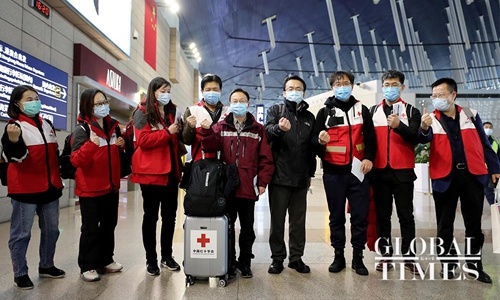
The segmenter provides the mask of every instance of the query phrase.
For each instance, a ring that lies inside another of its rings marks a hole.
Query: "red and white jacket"
[[[393,130],[389,130],[387,119],[384,110],[385,101],[382,101],[375,109],[373,116],[373,120],[377,142],[377,149],[373,167],[382,169],[388,166],[394,169],[412,169],[415,167],[414,146],[403,139],[401,135],[397,133]],[[393,113],[398,115],[401,122],[407,126],[409,126],[409,117],[407,114],[407,105],[401,98],[392,104]]]
[[[159,110],[157,106],[157,112],[160,122],[156,126],[152,126],[147,120],[147,116],[142,109],[136,110],[134,114],[134,125],[135,145],[136,149],[132,157],[132,172],[130,179],[133,183],[167,186],[170,174],[180,181],[182,163],[179,148],[179,137],[180,133],[170,134],[168,130],[169,125],[175,123],[182,115],[178,109],[173,104],[169,105],[171,109],[166,110],[166,121],[161,119]]]
[[[196,137],[194,141],[191,146],[191,153],[194,162],[195,161],[203,158],[203,154],[205,158],[216,158],[216,153],[212,152],[202,151],[201,146],[201,142],[202,138],[201,133],[201,122],[206,119],[207,120],[213,120],[204,105],[204,101],[201,101],[196,105],[189,107],[190,114],[196,117]],[[220,122],[226,118],[230,112],[230,108],[227,106],[222,106],[220,116],[214,123]]]
[[[21,202],[32,203],[47,203],[58,199],[62,194],[63,185],[60,176],[58,157],[59,153],[56,135],[52,125],[47,121],[36,115],[39,123],[32,119],[21,113],[17,119],[10,120],[9,124],[15,123],[20,127],[21,131],[20,140],[14,144],[9,140],[6,130],[2,138],[2,142],[4,149],[4,153],[9,162],[7,171],[8,183],[8,195],[14,199]]]
[[[80,116],[78,121],[87,123],[91,133],[86,132],[81,126],[77,126],[73,132],[72,151],[70,159],[71,163],[76,167],[75,180],[75,194],[80,197],[95,197],[104,195],[113,192],[118,192],[120,185],[120,147],[116,145],[117,135],[116,128],[119,123],[108,115],[102,120],[106,125],[107,131],[105,132],[97,123],[95,118],[85,119]],[[88,138],[94,135],[98,136],[100,145],[98,146]]]
[[[448,136],[441,124],[438,120],[441,118],[441,112],[437,110],[430,114],[432,121],[432,125],[433,139],[430,148],[430,160],[429,162],[431,179],[438,179],[446,177],[452,171],[452,150]],[[468,170],[475,175],[486,175],[488,172],[485,161],[484,151],[481,140],[473,121],[469,119],[461,107],[457,105],[456,108],[459,114],[460,128]],[[475,116],[478,111],[470,109]]]
[[[330,137],[330,141],[326,145],[324,157],[324,160],[334,165],[350,165],[352,157],[357,157],[361,162],[364,158],[364,143],[362,130],[363,128],[362,103],[358,100],[352,108],[345,112],[337,108],[332,108],[335,114],[334,116],[330,115],[326,118],[325,125],[327,131]],[[332,127],[330,127],[329,122],[330,118],[342,118],[343,122]]]

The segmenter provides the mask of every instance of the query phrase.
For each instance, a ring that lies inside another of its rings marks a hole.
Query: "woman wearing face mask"
[[[363,262],[363,252],[367,239],[367,219],[369,204],[369,181],[367,175],[360,179],[351,172],[355,160],[360,167],[353,171],[366,175],[372,168],[376,150],[376,139],[372,117],[367,107],[351,95],[354,81],[354,75],[348,72],[339,71],[334,73],[330,76],[330,83],[334,92],[334,97],[328,98],[325,102],[325,107],[320,109],[317,114],[312,141],[318,148],[324,169],[323,181],[330,213],[330,232],[331,244],[334,249],[334,261],[329,267],[329,272],[338,273],[346,267],[346,260],[344,256],[344,250],[346,241],[345,230],[345,214],[346,198],[348,199],[351,211],[351,243],[353,248],[352,269],[359,275],[368,275],[368,271]]]
[[[259,196],[264,193],[267,185],[271,180],[274,169],[271,151],[263,125],[259,124],[248,111],[249,99],[249,94],[241,89],[236,89],[230,93],[230,114],[223,120],[211,127],[211,122],[207,120],[201,123],[201,133],[204,137],[202,141],[202,149],[211,152],[221,151],[222,160],[228,164],[236,164],[240,181],[239,185],[235,192],[234,198],[228,200],[227,210],[233,227],[238,216],[241,228],[239,238],[240,256],[236,265],[234,229],[230,231],[232,235],[230,249],[232,264],[231,276],[236,266],[240,269],[242,277],[247,278],[253,277],[251,269],[251,260],[254,256],[252,252],[252,248],[255,238],[254,227],[254,208]]]
[[[93,89],[87,89],[81,94],[78,120],[80,123],[73,132],[71,163],[76,167],[75,180],[75,193],[79,198],[82,221],[78,261],[81,272],[81,278],[85,281],[100,281],[100,273],[120,272],[123,266],[113,260],[115,242],[114,233],[118,218],[118,211],[120,180],[120,152],[124,144],[117,121],[109,116],[109,101],[101,90]]]
[[[41,118],[39,114],[41,107],[38,93],[33,87],[26,85],[20,85],[13,89],[11,95],[7,113],[11,118],[6,127],[2,139],[4,160],[9,161],[7,173],[8,181],[7,185],[8,195],[11,199],[12,211],[9,244],[14,273],[14,282],[19,289],[33,289],[33,284],[28,275],[28,268],[26,258],[26,253],[30,239],[35,213],[37,214],[41,231],[39,273],[39,277],[60,278],[65,276],[65,272],[54,266],[54,257],[56,245],[59,234],[58,224],[59,212],[59,199],[62,194],[62,182],[59,175],[58,152],[58,146],[54,128],[48,121]]]
[[[152,276],[156,276],[160,274],[156,249],[156,230],[159,210],[161,204],[161,231],[160,235],[161,251],[161,266],[177,272],[181,268],[172,256],[172,242],[174,233],[176,214],[178,203],[178,186],[180,178],[182,165],[181,156],[185,154],[179,152],[180,134],[182,127],[180,121],[182,114],[171,100],[170,90],[172,85],[162,77],[156,77],[149,83],[146,99],[139,109],[135,111],[133,117],[135,129],[136,147],[132,160],[132,170],[131,181],[140,184],[142,193],[144,214],[142,228],[143,242],[146,253],[146,263],[147,273]]]

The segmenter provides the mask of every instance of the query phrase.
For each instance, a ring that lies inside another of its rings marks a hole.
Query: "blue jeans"
[[[39,251],[40,257],[39,268],[49,268],[54,266],[54,257],[57,240],[59,236],[58,219],[59,221],[59,199],[46,204],[33,204],[23,203],[12,199],[11,201],[13,208],[11,220],[9,247],[13,266],[14,276],[17,277],[28,274],[28,269],[26,257],[26,253],[31,236],[31,230],[34,220],[35,212],[39,218],[39,226],[41,230],[41,237]]]

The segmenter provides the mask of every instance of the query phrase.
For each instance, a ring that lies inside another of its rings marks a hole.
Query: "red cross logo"
[[[358,117],[361,116],[361,112],[358,111],[357,113]]]
[[[400,116],[405,117],[407,115],[404,113]]]
[[[206,247],[206,244],[210,243],[210,238],[207,238],[205,234],[201,234],[201,237],[199,238],[197,238],[197,243],[200,243],[202,248]]]

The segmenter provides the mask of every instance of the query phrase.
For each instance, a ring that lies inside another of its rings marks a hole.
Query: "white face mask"
[[[493,129],[489,128],[485,128],[484,130],[487,136],[491,136],[493,132]]]

